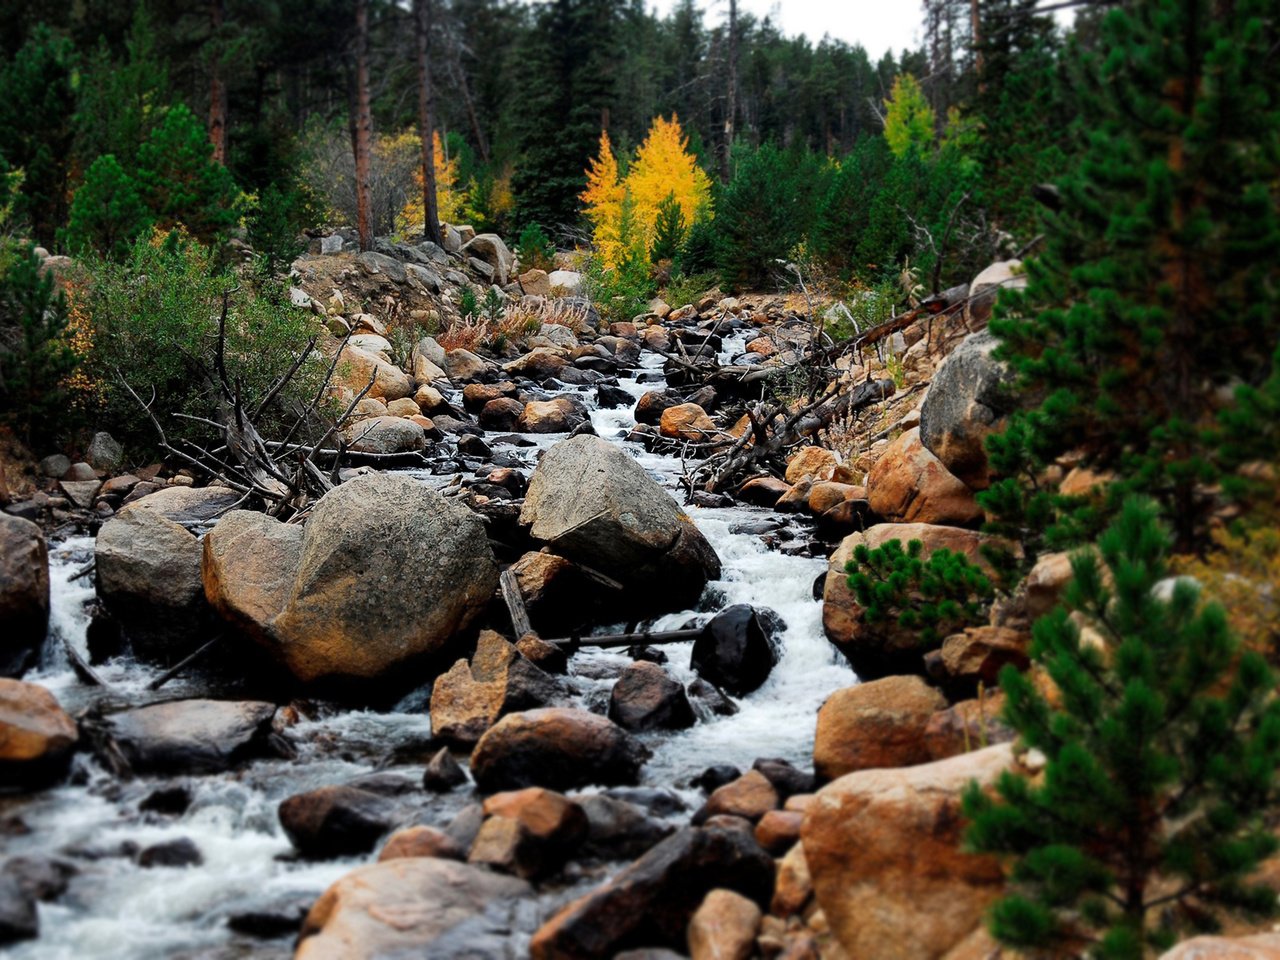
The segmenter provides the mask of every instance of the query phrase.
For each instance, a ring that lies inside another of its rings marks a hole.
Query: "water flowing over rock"
[[[772,631],[754,608],[746,604],[738,604],[725,609],[710,621],[705,632],[694,643],[691,666],[704,679],[736,696],[743,696],[756,690],[764,683],[779,660],[780,652],[771,635]]]
[[[220,524],[206,537],[205,566],[209,597],[219,611],[244,628],[301,681],[374,681],[417,659],[439,654],[474,621],[497,587],[497,569],[480,517],[421,483],[405,475],[374,473],[357,477],[330,491],[316,505],[300,540],[261,521],[236,520],[223,532]],[[266,561],[250,556],[255,541],[285,564],[297,553],[296,570],[285,593],[283,576],[273,575]]]
[[[104,728],[114,747],[135,772],[184,773],[210,773],[229,769],[243,760],[266,753],[275,704],[253,701],[238,702],[197,699],[156,704],[116,713],[105,719]]]
[[[303,925],[295,960],[384,960],[391,957],[430,957],[434,960],[470,960],[504,956],[501,930],[509,937],[509,926],[500,922],[511,915],[518,902],[533,893],[526,881],[497,874],[483,868],[436,858],[392,859],[357,869],[338,880],[314,904]]]
[[[655,610],[680,609],[694,604],[707,582],[720,576],[720,562],[707,540],[665,492],[627,452],[595,436],[579,436],[557,444],[545,453],[532,477],[520,519],[535,539],[545,542],[554,552],[603,573],[623,584],[636,605]]]
[[[4,636],[0,643],[0,676],[18,676],[35,661],[46,635],[49,611],[49,584],[47,548],[44,534],[38,525],[27,520],[0,513],[0,623],[4,624]]]

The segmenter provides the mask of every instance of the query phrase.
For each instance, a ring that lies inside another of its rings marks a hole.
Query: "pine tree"
[[[239,192],[226,168],[212,160],[212,146],[203,125],[184,104],[170,109],[139,151],[137,179],[158,226],[166,230],[181,224],[194,236],[206,241],[235,224],[237,216],[234,206]]]
[[[718,262],[724,284],[731,290],[763,289],[771,285],[783,271],[782,265],[800,239],[811,212],[802,207],[798,182],[803,175],[782,151],[769,143],[755,149],[740,146],[736,152],[734,177],[720,190],[716,205],[716,229],[718,237]]]
[[[151,218],[135,183],[111,153],[97,158],[86,172],[84,182],[76,193],[70,209],[69,220],[64,236],[66,247],[75,253],[93,250],[103,256],[118,259],[128,254],[133,242],[151,225]]]
[[[1280,332],[1280,203],[1280,114],[1265,0],[1218,3],[1207,0],[1154,0],[1106,14],[1100,47],[1080,54],[1084,145],[1074,169],[1059,181],[1060,210],[1048,219],[1046,247],[1026,265],[1027,290],[1005,293],[991,323],[1030,400],[1009,431],[990,440],[993,461],[1006,476],[982,496],[988,512],[1017,528],[1033,513],[1042,519],[1061,507],[1041,484],[1045,468],[1068,451],[1080,455],[1084,466],[1115,476],[1092,513],[1077,514],[1058,529],[1070,536],[1114,510],[1130,491],[1155,496],[1175,526],[1181,549],[1200,537],[1223,464],[1209,425],[1219,387],[1232,381],[1256,385],[1267,378]]]
[[[652,244],[650,248],[650,260],[655,264],[665,261],[673,261],[677,255],[684,240],[686,229],[684,216],[673,191],[659,205]]]
[[[890,97],[885,102],[884,136],[895,157],[902,157],[912,153],[924,154],[934,145],[936,117],[915,77],[905,72],[895,78]]]
[[[1274,677],[1259,654],[1239,648],[1221,607],[1200,603],[1198,587],[1185,580],[1162,583],[1170,540],[1151,501],[1130,498],[1094,550],[1081,551],[1073,560],[1074,581],[1066,593],[1066,606],[1036,622],[1031,655],[1057,689],[1051,701],[1032,678],[1006,666],[1000,680],[1008,699],[1005,717],[1028,745],[1043,752],[1047,765],[1035,782],[1008,771],[998,781],[995,799],[973,784],[964,798],[972,849],[1008,858],[1011,890],[991,910],[991,930],[1005,944],[1034,951],[1084,952],[1108,960],[1140,960],[1149,948],[1166,949],[1184,927],[1212,928],[1218,912],[1232,910],[1267,915],[1276,909],[1275,891],[1249,882],[1250,871],[1279,846],[1264,817],[1274,799],[1280,756],[1280,702],[1273,696]]]

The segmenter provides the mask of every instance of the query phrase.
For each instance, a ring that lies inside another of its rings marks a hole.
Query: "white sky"
[[[874,62],[887,50],[897,53],[917,43],[922,16],[919,0],[739,0],[739,10],[761,18],[769,15],[785,35],[804,35],[816,43],[825,34],[850,43],[861,43]],[[728,0],[706,0],[703,4],[709,24],[728,18]],[[650,7],[656,7],[660,15],[668,14],[675,0],[645,0]]]

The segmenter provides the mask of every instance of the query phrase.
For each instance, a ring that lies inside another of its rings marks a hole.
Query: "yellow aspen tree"
[[[587,170],[587,187],[580,196],[585,212],[593,227],[593,238],[600,256],[606,266],[614,267],[620,253],[618,233],[621,217],[625,188],[619,177],[618,166],[607,131],[601,131],[599,155],[592,160]]]
[[[440,133],[436,130],[433,134],[433,162],[436,186],[437,211],[440,220],[447,223],[461,222],[466,204],[466,191],[458,187],[458,158],[446,158]],[[413,174],[416,191],[406,203],[399,216],[397,225],[402,233],[407,234],[415,230],[420,230],[424,220],[422,191],[423,187],[422,169],[417,167]],[[405,133],[393,142],[411,138],[411,134]]]
[[[688,151],[688,140],[682,130],[677,116],[673,114],[669,120],[660,116],[655,118],[645,139],[641,145],[626,178],[626,186],[635,201],[635,215],[647,246],[652,241],[659,210],[666,198],[672,195],[679,206],[685,223],[693,223],[700,209],[709,206],[711,187],[710,177],[698,166],[695,156]]]

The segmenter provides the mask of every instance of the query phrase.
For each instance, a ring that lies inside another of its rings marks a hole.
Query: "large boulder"
[[[977,523],[983,516],[972,491],[965,483],[948,471],[945,465],[920,441],[920,427],[905,432],[892,442],[870,470],[867,479],[867,498],[872,511],[885,519],[900,522],[967,526]]]
[[[1269,932],[1237,937],[1213,936],[1200,936],[1184,941],[1161,955],[1159,960],[1280,960],[1280,933]]]
[[[214,520],[220,513],[234,507],[242,495],[224,487],[189,488],[175,487],[156,492],[124,507],[100,528],[95,545],[97,590],[104,603],[118,621],[139,657],[166,663],[176,662],[201,643],[210,622],[200,571],[201,543],[191,528]]]
[[[350,424],[343,431],[343,437],[353,452],[379,454],[391,454],[421,451],[426,445],[425,434],[421,426],[409,419],[391,415],[377,416]],[[414,403],[414,412],[418,409]]]
[[[510,280],[515,261],[514,256],[501,238],[495,234],[486,233],[478,235],[463,245],[461,252],[464,257],[474,257],[489,264],[494,270],[493,282],[499,286],[506,286]]]
[[[352,395],[357,395],[373,381],[366,396],[389,401],[412,396],[414,387],[412,378],[400,368],[373,353],[348,344],[341,348],[341,355],[335,368],[331,386],[341,392],[348,391]]]
[[[472,774],[480,791],[490,792],[536,786],[562,790],[594,784],[607,785],[635,783],[649,752],[640,742],[610,720],[583,710],[564,708],[545,708],[510,714],[502,719],[482,736],[471,758]]]
[[[658,664],[646,661],[638,661],[629,666],[621,675],[611,691],[608,714],[610,718],[628,730],[641,731],[660,729],[682,729],[694,725],[695,718],[692,706],[683,687]]]
[[[418,857],[393,859],[356,869],[339,879],[316,901],[303,924],[294,960],[385,960],[392,957],[430,957],[434,960],[468,960],[477,957],[505,955],[503,940],[509,937],[518,904],[533,894],[527,882],[447,859]]]
[[[761,687],[779,661],[780,653],[769,625],[754,607],[747,604],[735,604],[720,612],[708,624],[703,634],[695,641],[691,656],[691,667],[704,679],[736,696],[744,696]]]
[[[775,863],[747,831],[720,827],[687,827],[667,838],[604,884],[565,906],[536,933],[530,946],[532,960],[594,960],[637,947],[669,946],[684,949],[689,921],[705,896],[716,888],[734,891],[763,907],[772,895]]]
[[[49,611],[49,577],[46,541],[40,527],[31,521],[0,513],[0,623],[4,624],[3,638],[0,642],[0,676],[18,676],[35,663],[46,637]]]
[[[78,739],[77,725],[65,712],[51,693],[41,686],[7,678],[0,678],[0,784],[27,788],[43,786],[64,774]]]
[[[749,960],[754,951],[757,931],[762,918],[762,912],[759,906],[748,898],[729,890],[717,889],[708,894],[691,919],[688,934],[688,942],[691,960]]]
[[[941,761],[906,768],[865,770],[849,774],[824,787],[808,807],[802,829],[802,842],[817,901],[850,960],[934,960],[942,957],[982,923],[988,907],[1003,889],[1003,871],[997,858],[964,852],[962,840],[966,822],[961,813],[961,796],[971,781],[987,788],[1014,763],[1011,746],[1004,744]]]
[[[303,682],[367,682],[390,676],[407,663],[444,654],[451,641],[467,630],[495,592],[498,572],[480,517],[405,474],[373,473],[354,478],[328,492],[315,506],[300,539],[268,522],[237,518],[223,531],[221,523],[206,537],[205,572],[210,600],[223,615],[239,625]],[[271,570],[266,557],[292,569],[292,576]],[[253,558],[256,543],[263,553]]]
[[[990,481],[985,442],[987,436],[999,430],[1012,406],[1009,391],[1014,377],[1009,367],[993,357],[1000,340],[985,329],[965,338],[934,373],[929,390],[920,410],[920,441],[943,465],[948,471],[972,489],[985,489]]]
[[[854,550],[861,543],[873,550],[896,538],[905,546],[913,540],[921,540],[925,557],[936,549],[945,548],[965,555],[969,560],[982,565],[981,546],[990,539],[978,532],[960,528],[914,523],[910,524],[880,524],[845,538],[830,559],[823,594],[823,624],[826,635],[845,655],[860,679],[869,680],[897,673],[925,673],[923,654],[916,631],[902,629],[892,622],[867,623],[855,595],[849,587],[846,566],[852,559]]]
[[[226,770],[244,760],[270,752],[269,740],[276,708],[274,704],[257,701],[224,701],[194,699],[156,704],[115,713],[106,718],[103,728],[115,747],[112,753],[121,757],[137,773],[211,773]]]
[[[985,323],[990,315],[1000,291],[1004,289],[1024,289],[1027,284],[1027,279],[1020,260],[997,261],[983,269],[970,284],[968,310],[970,323]]]
[[[814,751],[814,767],[819,779],[828,780],[862,769],[901,767],[928,762],[931,758],[925,733],[933,714],[946,708],[947,702],[941,693],[916,676],[892,676],[836,691],[825,701],[818,714]]]
[[[589,824],[586,813],[579,804],[553,791],[535,787],[493,795],[484,802],[485,820],[471,847],[468,862],[487,865],[502,872],[511,873],[526,879],[545,877],[555,872],[565,864],[588,836]]]
[[[531,401],[525,405],[518,418],[517,427],[518,432],[539,434],[550,433],[567,433],[589,419],[589,412],[584,403],[575,396],[564,395],[548,401]]]
[[[596,436],[584,435],[557,443],[544,454],[530,481],[520,519],[534,538],[547,544],[553,552],[603,573],[622,584],[635,607],[653,610],[678,610],[695,604],[707,581],[720,577],[720,562],[708,541],[671,498],[626,451]]]
[[[106,473],[113,473],[122,467],[124,460],[123,447],[110,434],[104,431],[99,431],[94,434],[85,452],[85,461],[96,470]]]

